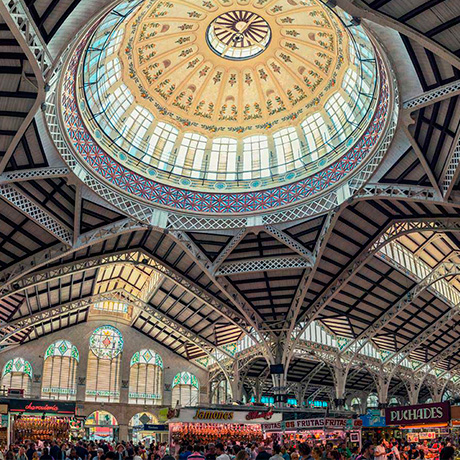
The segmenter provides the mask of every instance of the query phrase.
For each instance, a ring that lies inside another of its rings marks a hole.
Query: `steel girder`
[[[22,122],[20,127],[11,141],[4,155],[0,162],[0,175],[4,171],[20,140],[33,119],[38,110],[45,99],[45,78],[52,65],[52,59],[44,42],[34,23],[30,18],[23,0],[0,0],[0,13],[25,55],[28,61],[31,66],[37,81],[37,97],[32,107]]]
[[[391,306],[385,313],[368,328],[364,331],[356,338],[345,345],[340,352],[341,355],[350,350],[353,354],[352,361],[354,356],[379,332],[385,327],[398,315],[403,311],[425,290],[431,285],[444,278],[460,274],[460,264],[456,264],[451,262],[444,262],[437,267],[427,276],[416,285],[399,301]]]
[[[41,168],[3,172],[0,176],[0,185],[13,184],[19,182],[46,179],[67,177],[70,173],[70,170],[66,167],[45,167]]]
[[[228,307],[216,298],[202,288],[192,280],[170,267],[165,266],[163,262],[157,260],[151,255],[145,251],[140,249],[134,250],[121,251],[113,254],[105,254],[92,257],[53,268],[43,270],[37,274],[33,274],[28,278],[18,281],[17,285],[10,285],[0,290],[4,297],[24,290],[35,285],[48,282],[71,274],[106,265],[123,264],[131,264],[153,268],[199,300],[223,316],[230,322],[241,329],[244,333],[249,334],[243,317],[238,313]]]
[[[287,314],[285,324],[288,329],[285,340],[282,361],[287,369],[292,355],[292,350],[296,342],[291,339],[298,320],[298,316],[306,295],[309,289],[320,263],[322,256],[324,250],[332,233],[332,230],[338,218],[340,213],[335,211],[332,211],[327,214],[320,233],[318,236],[313,253],[314,263],[310,271],[305,270],[296,290],[294,297]]]
[[[453,138],[451,147],[447,156],[447,160],[442,172],[440,182],[442,193],[443,191],[444,199],[447,201],[449,198],[460,173],[459,165],[460,161],[460,123]]]
[[[444,218],[438,219],[413,219],[390,221],[379,235],[366,246],[363,249],[334,279],[321,296],[309,306],[308,310],[297,319],[296,336],[295,341],[300,339],[300,337],[310,324],[339,293],[342,288],[347,285],[360,269],[387,243],[404,235],[415,232],[456,232],[460,231],[460,223],[458,219]]]
[[[411,111],[418,110],[429,105],[436,103],[449,98],[454,97],[460,94],[460,80],[444,85],[432,90],[427,91],[420,95],[407,100],[403,104],[403,108]]]
[[[71,230],[61,222],[50,214],[42,207],[11,184],[0,185],[0,197],[2,198],[45,230],[59,240],[69,246],[72,244],[73,238],[73,234]]]
[[[24,276],[44,266],[57,261],[60,259],[70,255],[75,252],[117,236],[139,230],[147,230],[148,226],[130,218],[126,218],[121,220],[84,233],[79,236],[76,243],[70,248],[65,244],[58,244],[43,250],[16,263],[0,272],[0,277],[3,281],[2,287],[0,293],[4,292],[4,290]]]
[[[266,271],[282,270],[287,269],[303,269],[308,268],[312,265],[304,257],[298,256],[272,256],[274,257],[269,257],[250,259],[223,263],[215,273],[216,276],[227,276],[237,274]]]
[[[259,314],[252,308],[246,300],[241,297],[235,288],[231,284],[216,278],[211,269],[212,264],[206,256],[195,244],[185,232],[171,231],[170,234],[183,250],[192,257],[194,261],[214,284],[231,303],[235,306],[237,311],[241,311],[246,319],[248,325],[257,333],[265,351],[267,360],[273,363],[273,357],[271,348],[268,340],[272,338],[276,339],[271,331],[264,331],[263,326],[263,321]],[[264,338],[264,332],[268,335]]]

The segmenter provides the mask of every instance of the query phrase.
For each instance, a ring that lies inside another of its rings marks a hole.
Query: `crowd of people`
[[[0,460],[428,460],[455,460],[455,447],[449,437],[445,440],[439,439],[431,443],[425,441],[419,444],[395,439],[389,441],[384,439],[376,445],[369,441],[364,442],[361,451],[354,445],[348,445],[344,442],[335,446],[329,442],[324,445],[318,443],[314,444],[309,441],[284,444],[266,440],[262,442],[235,442],[227,438],[224,442],[191,445],[190,443],[177,444],[170,448],[167,443],[152,443],[148,445],[142,443],[122,442],[115,445],[105,441],[94,442],[60,443],[56,441],[39,443],[31,442],[11,445],[6,449],[0,449]]]

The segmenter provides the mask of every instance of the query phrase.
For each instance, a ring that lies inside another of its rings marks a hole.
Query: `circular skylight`
[[[206,38],[209,45],[216,54],[227,59],[241,60],[253,58],[263,52],[267,47],[270,41],[271,35],[271,30],[269,24],[260,16],[253,12],[242,10],[234,10],[223,13],[214,19],[209,26],[206,33]]]
[[[122,2],[94,24],[80,40],[63,72],[61,107],[63,120],[70,143],[91,169],[119,188],[143,200],[164,206],[203,212],[248,212],[283,206],[312,196],[340,183],[370,158],[387,127],[390,86],[382,59],[363,28],[350,24],[350,18],[338,8],[331,10],[318,0],[240,0],[231,4],[210,0],[198,5],[187,0]],[[192,193],[184,198],[182,190]]]

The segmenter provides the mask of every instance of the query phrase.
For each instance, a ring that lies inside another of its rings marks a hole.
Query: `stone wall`
[[[112,413],[120,424],[120,434],[126,430],[121,428],[127,426],[132,416],[139,412],[146,411],[156,414],[158,407],[135,405],[128,405],[128,388],[120,387],[120,403],[104,403],[84,402],[85,396],[85,386],[89,347],[89,339],[92,333],[97,327],[107,324],[117,327],[123,335],[124,345],[122,360],[120,382],[129,381],[130,361],[134,353],[144,348],[149,348],[161,355],[164,364],[163,375],[163,406],[171,406],[171,390],[165,390],[165,385],[171,385],[173,378],[178,372],[187,371],[194,374],[198,379],[200,386],[200,403],[208,403],[208,373],[191,362],[181,357],[128,325],[98,320],[77,325],[54,333],[0,354],[0,369],[12,358],[21,357],[29,361],[33,368],[32,394],[34,398],[39,398],[41,393],[41,378],[43,371],[43,357],[48,346],[59,339],[66,339],[78,348],[80,355],[80,361],[77,368],[77,410],[79,415],[90,415],[94,410],[103,409]]]

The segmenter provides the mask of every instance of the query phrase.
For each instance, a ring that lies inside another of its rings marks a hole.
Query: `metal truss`
[[[264,225],[264,231],[272,236],[280,242],[291,249],[310,262],[310,265],[313,265],[315,261],[313,256],[311,252],[300,243],[290,236],[281,230],[277,228],[272,225]]]
[[[354,356],[377,334],[393,320],[397,316],[403,311],[425,290],[434,283],[446,277],[455,276],[460,274],[460,264],[448,262],[444,262],[435,269],[408,292],[404,296],[401,300],[394,304],[377,320],[368,328],[364,331],[355,339],[346,344],[342,349],[340,353],[341,355],[350,350]]]
[[[460,223],[459,219],[442,218],[438,219],[420,219],[391,221],[385,228],[381,234],[372,241],[335,277],[333,281],[315,302],[309,306],[308,310],[297,319],[296,335],[297,341],[311,323],[351,280],[365,264],[369,262],[380,249],[391,241],[404,235],[415,232],[456,232],[460,231]]]
[[[22,279],[12,285],[2,287],[0,291],[2,298],[24,290],[35,285],[49,282],[71,274],[84,271],[104,265],[123,264],[133,264],[139,266],[146,266],[154,269],[158,272],[166,277],[199,300],[226,318],[227,320],[247,333],[247,326],[243,317],[238,313],[228,307],[203,289],[190,279],[182,275],[174,269],[157,260],[145,251],[137,249],[132,251],[123,251],[112,254],[108,254],[91,257],[75,262],[44,270],[27,278]]]
[[[5,172],[0,175],[0,185],[11,184],[24,181],[36,180],[45,179],[66,177],[70,174],[70,170],[66,167],[43,167],[45,168],[40,168]]]
[[[45,76],[52,65],[52,59],[33,20],[29,16],[27,8],[22,0],[0,0],[0,14],[18,43],[25,55],[33,71],[37,81],[37,97],[32,107],[22,122],[20,127],[9,144],[7,150],[0,161],[0,175],[4,171],[20,140],[33,119],[45,98]]]
[[[441,177],[441,189],[445,200],[448,200],[457,180],[460,173],[459,165],[460,161],[460,123],[453,139],[451,147],[447,157],[447,161],[444,168]]]
[[[270,257],[251,259],[225,263],[221,265],[220,269],[215,272],[215,276],[226,276],[236,274],[255,272],[289,269],[297,269],[308,268],[312,265],[306,259],[300,256],[273,256],[275,257]]]
[[[442,199],[442,194],[433,171],[424,154],[421,149],[419,144],[410,131],[408,126],[403,123],[402,125],[402,129],[404,132],[412,147],[430,182],[440,199]]]
[[[14,340],[14,336],[20,332],[28,329],[41,323],[51,321],[56,318],[78,311],[87,309],[93,304],[99,301],[101,295],[92,295],[87,297],[34,313],[28,316],[6,323],[0,324],[0,347],[7,347],[15,344]]]
[[[25,195],[12,185],[6,184],[4,185],[0,185],[0,196],[36,223],[46,231],[62,242],[70,246],[73,240],[73,232],[52,216],[45,210],[31,199]]]
[[[403,109],[417,110],[427,106],[455,96],[460,94],[460,80],[442,86],[424,93],[419,96],[413,98],[408,100],[403,103]]]
[[[70,248],[65,244],[58,244],[43,250],[16,263],[10,267],[0,272],[0,278],[4,281],[2,285],[2,292],[12,284],[15,283],[24,276],[46,265],[59,260],[75,252],[85,248],[102,242],[112,238],[118,236],[138,230],[146,230],[148,226],[130,218],[126,218],[121,220],[84,233],[79,236],[75,244]]]
[[[240,229],[232,238],[222,250],[214,261],[211,267],[211,272],[216,272],[226,259],[231,253],[245,237],[247,233],[247,229]]]
[[[268,360],[272,361],[273,357],[267,340],[270,336],[277,340],[273,335],[272,331],[264,331],[264,322],[258,313],[245,299],[241,297],[237,290],[228,282],[222,280],[215,277],[211,270],[212,264],[206,256],[196,245],[185,232],[171,231],[169,233],[184,251],[191,256],[194,261],[212,282],[222,293],[236,308],[236,310],[242,312],[247,322],[259,335],[259,339],[263,344]],[[266,333],[267,337],[262,336]],[[253,336],[254,341],[258,342]]]
[[[3,5],[2,12],[6,11],[9,16],[14,22],[16,26],[39,66],[42,75],[45,75],[46,73],[52,66],[53,59],[47,49],[46,45],[42,40],[40,32],[36,28],[34,21],[29,16],[27,8],[22,0],[1,0],[1,4]],[[5,16],[3,13],[2,15],[5,20]]]
[[[359,200],[366,199],[396,199],[405,201],[430,202],[441,202],[433,187],[406,186],[397,184],[374,184],[370,183],[361,188],[357,194],[355,199]]]
[[[316,242],[313,254],[314,262],[313,266],[310,271],[305,270],[299,283],[292,302],[286,317],[285,326],[288,330],[285,341],[282,360],[287,370],[290,360],[295,343],[291,338],[297,323],[298,315],[317,270],[322,257],[323,252],[332,233],[332,230],[339,216],[339,211],[330,211],[326,217],[319,235]]]

